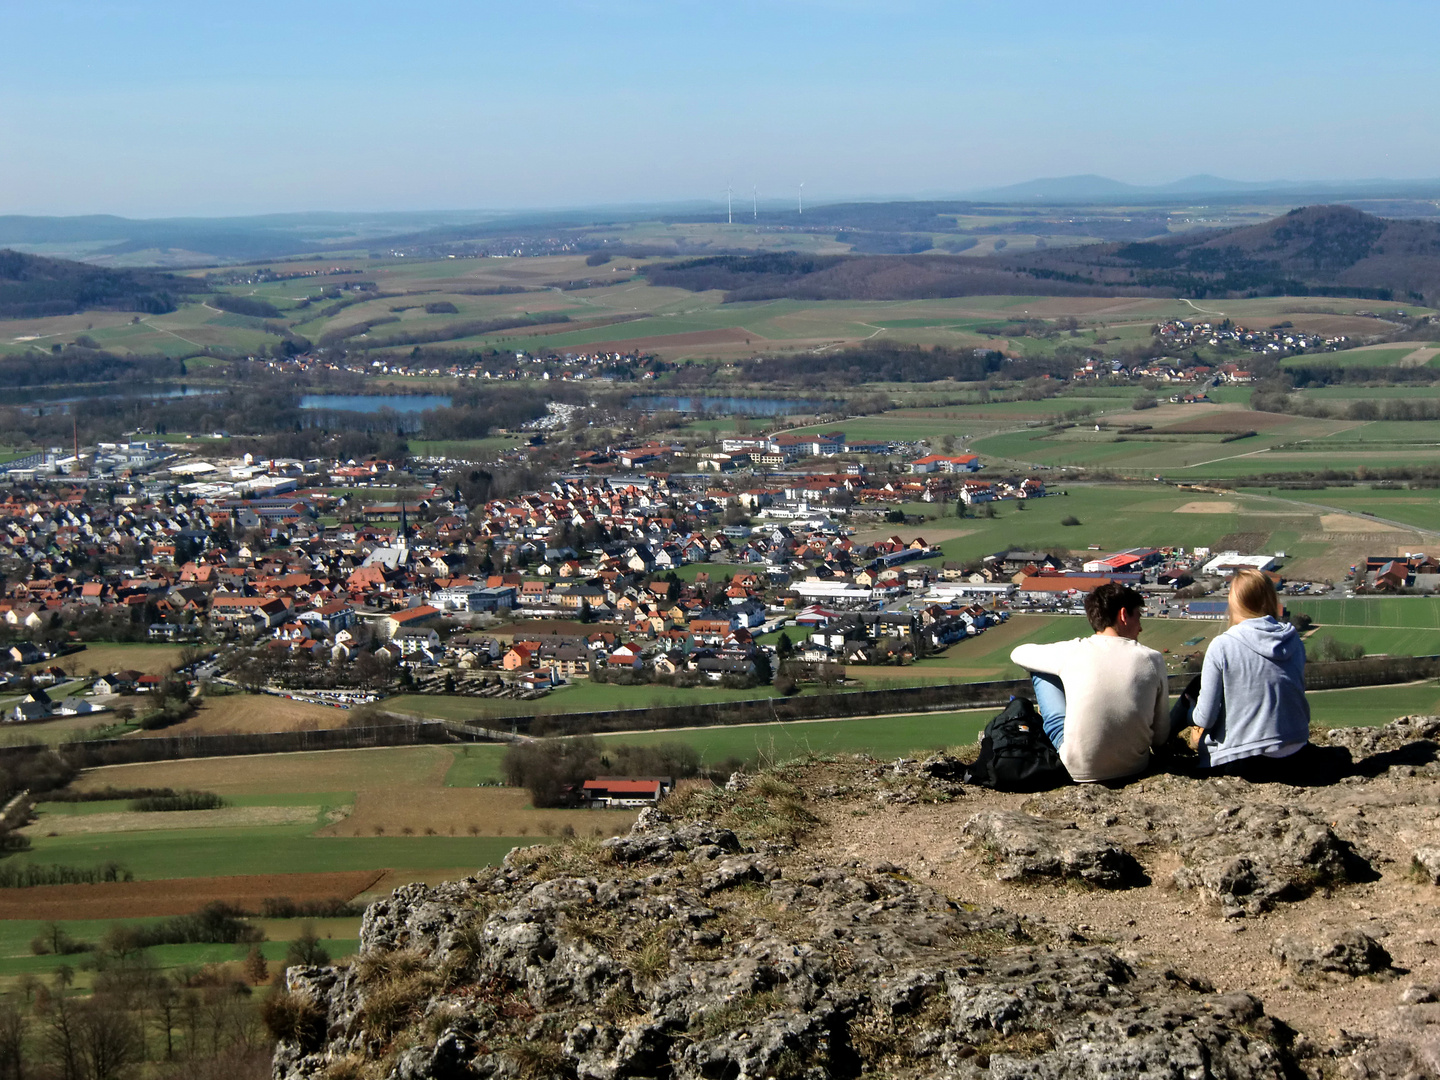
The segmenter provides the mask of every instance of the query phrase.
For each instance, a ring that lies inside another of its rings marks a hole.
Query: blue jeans
[[[1035,693],[1037,711],[1042,715],[1044,732],[1058,751],[1061,747],[1064,737],[1064,726],[1066,711],[1066,699],[1063,685],[1059,677],[1051,674],[1032,672],[1031,677]]]

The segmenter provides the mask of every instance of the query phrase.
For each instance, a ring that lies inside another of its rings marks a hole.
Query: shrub
[[[90,950],[92,945],[73,938],[65,928],[54,920],[41,924],[40,932],[30,943],[30,951],[36,955],[69,955]]]
[[[178,793],[151,796],[135,799],[131,805],[131,809],[138,812],[162,812],[218,809],[227,805],[225,800],[216,793],[211,792],[187,790]]]
[[[308,995],[294,994],[277,989],[265,998],[261,1005],[261,1019],[274,1039],[295,1043],[305,1054],[320,1049],[326,1032],[326,1016],[324,1010]]]
[[[260,907],[260,914],[266,918],[329,918],[358,916],[363,913],[363,907],[354,904],[342,897],[336,897],[296,901],[287,896],[263,898]]]
[[[1352,661],[1365,657],[1366,650],[1363,645],[1338,641],[1326,635],[1317,639],[1308,645],[1306,651],[1309,659],[1316,662]]]
[[[80,867],[56,864],[0,865],[0,888],[24,888],[42,885],[62,885],[133,880],[133,874],[119,863],[108,862],[98,866]]]
[[[1068,515],[1061,519],[1060,525],[1064,526],[1078,526],[1082,524],[1078,518],[1072,515]]]
[[[513,745],[506,753],[501,766],[508,785],[525,788],[530,792],[533,805],[538,808],[558,806],[564,798],[564,788],[596,775],[601,758],[601,745],[592,735],[565,739],[544,739]]]
[[[302,928],[299,936],[287,947],[286,960],[287,966],[315,966],[328,964],[331,958],[327,950],[321,945],[312,925],[306,923]]]
[[[260,929],[247,921],[242,910],[222,902],[212,902],[194,913],[165,919],[156,923],[117,927],[125,931],[132,947],[141,948],[172,944],[239,944],[254,943],[264,940],[264,934]]]

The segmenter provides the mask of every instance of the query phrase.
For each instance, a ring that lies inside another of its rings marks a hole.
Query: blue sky
[[[1245,180],[1440,177],[1440,61],[1433,46],[1433,2],[1234,2],[960,2],[837,0],[695,3],[679,0],[537,0],[510,2],[251,0],[245,4],[162,0],[0,0],[0,213],[240,214],[276,211],[550,207],[723,197],[725,186],[790,199],[803,179],[807,197],[946,194],[1033,178],[1092,172],[1142,184],[1203,172]]]

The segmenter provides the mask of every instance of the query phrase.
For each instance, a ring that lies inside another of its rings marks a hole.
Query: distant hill
[[[1440,300],[1440,223],[1377,218],[1345,206],[1313,206],[1299,209],[1260,225],[1220,231],[1202,231],[1148,241],[1055,248],[980,260],[931,255],[806,257],[788,253],[694,259],[650,268],[645,272],[653,283],[698,290],[723,289],[728,301],[770,299],[910,299],[989,294],[1212,296],[1239,295],[1353,295],[1381,299]]]
[[[1382,179],[1336,182],[1278,180],[1266,181],[1238,181],[1202,173],[1160,185],[1135,185],[1092,174],[1079,175],[1037,179],[1016,184],[967,192],[965,198],[1003,203],[1064,204],[1144,202],[1208,197],[1232,203],[1241,198],[1280,202],[1384,197],[1407,198],[1440,196],[1440,179],[1402,181]]]
[[[107,309],[157,314],[175,310],[179,298],[202,289],[201,283],[161,272],[105,269],[67,260],[28,255],[10,250],[0,250],[0,318],[29,318],[69,314],[92,309]]]
[[[1419,300],[1440,297],[1440,222],[1378,218],[1345,205],[1303,207],[1260,225],[1179,235],[1142,243],[1096,245],[1082,248],[1052,249],[1000,261],[1017,272],[1108,287],[1119,286],[1164,290],[1181,295],[1292,294],[1342,294]]]

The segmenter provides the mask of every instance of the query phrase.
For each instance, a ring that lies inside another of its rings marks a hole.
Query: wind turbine
[[[731,184],[727,181],[727,224],[733,224],[732,201],[732,189]]]
[[[752,218],[758,220],[758,185],[753,187],[752,188]]]
[[[803,192],[804,182],[800,182],[797,191],[797,199],[798,213],[803,216]]]

